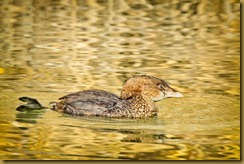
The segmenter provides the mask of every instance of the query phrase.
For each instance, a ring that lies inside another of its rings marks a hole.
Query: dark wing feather
[[[55,110],[63,111],[61,112],[76,115],[100,115],[105,111],[109,109],[110,109],[116,105],[118,101],[120,101],[119,97],[111,93],[105,91],[99,90],[84,90],[86,91],[82,91],[70,94],[60,98],[62,100],[61,101],[57,103],[56,107],[57,109]]]

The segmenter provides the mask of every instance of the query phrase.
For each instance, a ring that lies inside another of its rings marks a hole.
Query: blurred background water
[[[88,0],[0,0],[0,118],[1,132],[0,159],[77,159],[81,160],[100,159],[118,159],[185,160],[207,159],[211,160],[240,159],[240,2],[235,0]],[[45,105],[68,93],[91,88],[102,89],[119,94],[125,79],[137,74],[146,74],[164,79],[173,87],[184,93],[183,99],[170,99],[157,103],[160,111],[158,117],[138,120],[93,118],[81,117],[75,118],[46,110],[21,113],[14,110],[20,103],[17,97],[24,96],[35,97]]]

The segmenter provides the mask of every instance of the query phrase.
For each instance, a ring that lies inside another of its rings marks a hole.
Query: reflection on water
[[[51,110],[33,111],[26,113],[22,113],[13,110],[19,102],[14,102],[21,93],[14,95],[11,93],[4,93],[7,99],[15,103],[9,105],[6,101],[0,100],[1,108],[6,105],[8,109],[12,109],[7,116],[1,115],[1,122],[2,130],[0,134],[3,141],[1,147],[1,154],[9,159],[77,159],[81,160],[100,159],[147,159],[151,160],[182,159],[192,160],[201,159],[214,159],[218,160],[229,159],[240,159],[240,113],[238,104],[238,100],[226,96],[214,95],[215,94],[199,97],[187,96],[182,100],[166,100],[159,104],[160,108],[159,116],[147,119],[114,119],[94,117],[73,117],[61,114]],[[40,99],[54,99],[58,96],[51,93],[46,96],[46,93],[32,93],[31,97],[39,94]],[[184,104],[194,100],[195,104]],[[222,101],[224,104],[217,104]]]
[[[182,1],[178,0],[169,1],[139,0],[114,0],[102,1],[90,0],[52,1],[48,0],[24,1],[15,1],[1,0],[0,5],[0,56],[0,108],[1,142],[0,159],[153,159],[157,160],[172,159],[240,159],[240,106],[239,102],[240,90],[240,77],[239,73],[240,63],[239,13],[240,5],[238,1],[232,0],[217,1],[205,0]],[[74,118],[47,110],[37,112],[21,113],[14,110],[19,104],[18,97],[23,96],[33,96],[45,104],[69,92],[91,88],[104,89],[119,94],[123,82],[129,77],[137,74],[149,74],[166,80],[174,87],[184,93],[185,97],[177,100],[170,99],[159,103],[160,112],[158,117],[144,120],[124,120],[93,118]]]

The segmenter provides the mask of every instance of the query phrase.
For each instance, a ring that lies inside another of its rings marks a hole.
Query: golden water
[[[162,1],[150,0],[110,0],[104,1],[96,0],[60,0],[56,1],[46,0],[30,0],[18,1],[0,0],[0,7],[0,127],[0,159],[77,159],[81,160],[100,159],[181,160],[213,160],[240,159],[240,34],[239,14],[240,8],[239,1],[231,0],[216,1],[204,0],[183,1],[179,0]],[[178,99],[167,99],[157,104],[160,111],[158,117],[147,119],[112,119],[84,117],[70,117],[48,110],[21,113],[14,109],[22,103],[17,100],[21,96],[28,96],[36,98],[45,105],[68,93],[79,90],[95,88],[109,91],[119,95],[123,83],[128,77],[139,74],[146,74],[165,79],[170,85],[183,93],[185,97]]]

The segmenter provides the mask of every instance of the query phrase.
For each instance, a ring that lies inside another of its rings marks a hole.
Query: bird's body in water
[[[130,77],[125,83],[122,90],[120,97],[106,91],[100,90],[86,90],[73,93],[67,95],[60,98],[60,101],[52,103],[51,109],[59,112],[73,115],[78,116],[99,116],[119,118],[142,118],[147,117],[156,116],[158,111],[155,102],[170,97],[182,97],[182,94],[169,86],[165,81],[152,76],[144,75]],[[36,99],[25,97],[19,99],[28,103],[19,107],[18,107],[22,112],[25,106],[29,109],[33,109],[36,107],[39,109],[44,108]]]

